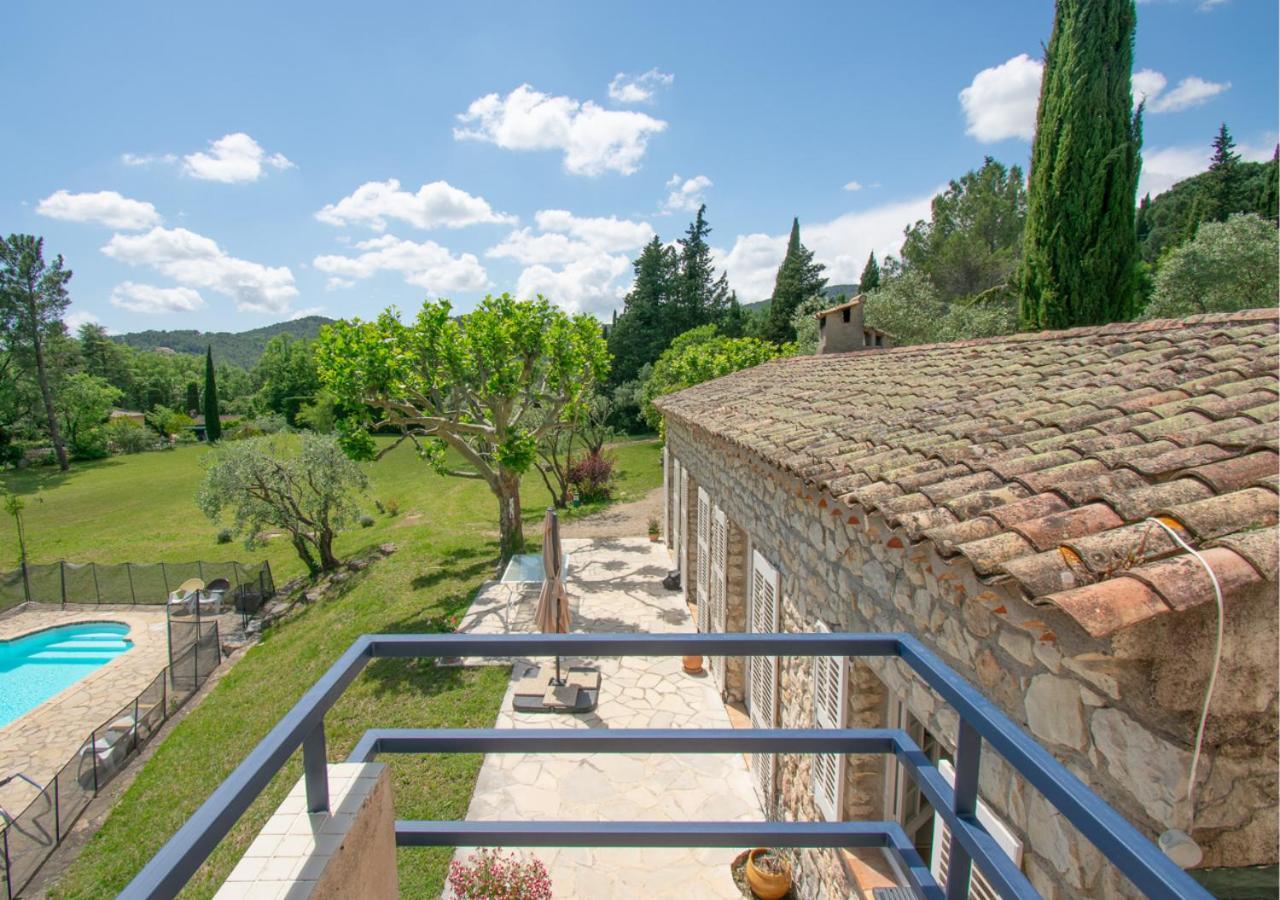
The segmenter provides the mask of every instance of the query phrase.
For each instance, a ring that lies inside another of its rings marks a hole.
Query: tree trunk
[[[320,568],[322,572],[333,571],[339,567],[340,562],[333,552],[333,532],[325,528],[318,536],[316,543],[320,557]]]
[[[292,538],[292,543],[297,553],[308,569],[309,576],[313,581],[320,573],[320,569],[310,551],[303,536],[299,534],[295,534]]]
[[[37,372],[37,378],[47,417],[48,425],[59,467],[63,471],[68,471],[69,465],[67,454],[58,423],[44,358],[43,345],[37,325],[33,327],[32,339]],[[33,309],[32,318],[34,323],[35,318]]]
[[[519,475],[500,468],[498,478],[497,493],[499,504],[500,544],[501,557],[503,562],[524,549],[524,540],[521,516]]]

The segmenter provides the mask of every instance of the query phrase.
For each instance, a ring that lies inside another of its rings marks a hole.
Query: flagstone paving
[[[467,815],[468,820],[763,820],[743,755],[575,754],[489,754],[485,758]],[[664,590],[659,582],[670,566],[666,549],[643,539],[564,540],[571,564],[566,582],[573,606],[574,632],[692,632],[694,628],[680,592]],[[730,727],[729,719],[710,678],[683,673],[679,657],[631,657],[622,659],[566,660],[565,664],[596,664],[603,674],[600,701],[595,713],[580,715],[515,713],[511,708],[512,690],[507,691],[495,728],[548,728]],[[628,849],[561,848],[532,851],[547,865],[556,897],[680,896],[693,898],[740,897],[728,871],[736,849]],[[458,629],[475,633],[530,632],[537,600],[537,584],[522,590],[495,583],[482,591]],[[513,684],[526,672],[527,660],[514,666]]]

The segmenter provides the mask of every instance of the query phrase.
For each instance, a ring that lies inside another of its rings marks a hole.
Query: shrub
[[[284,432],[290,428],[284,416],[268,413],[256,417],[239,420],[223,437],[234,440],[239,440]]]
[[[550,879],[544,864],[535,856],[526,861],[516,854],[503,854],[500,849],[483,848],[470,854],[465,862],[451,861],[448,877],[448,885],[459,900],[489,900],[494,897],[509,900],[549,900],[552,896]]]
[[[1169,253],[1161,260],[1155,279],[1152,299],[1143,314],[1143,318],[1182,317],[1200,313],[1227,312],[1252,308],[1273,308],[1277,303],[1280,248],[1275,225],[1254,214],[1237,214],[1222,222],[1205,222],[1200,226],[1194,239]]]
[[[80,460],[90,460],[104,458],[109,455],[108,441],[105,429],[101,427],[86,428],[77,431],[75,438],[70,445],[71,452],[74,458]]]
[[[588,502],[606,500],[610,498],[613,478],[614,460],[603,453],[595,452],[579,458],[570,464],[567,480],[576,491],[581,500]]]
[[[153,438],[142,425],[128,418],[118,418],[111,421],[105,428],[109,443],[117,452],[128,454],[137,453],[153,448],[156,443]]]
[[[362,514],[359,519],[359,523],[362,528],[367,528],[372,527],[375,523],[375,519],[371,516],[367,514]]]
[[[217,533],[216,539],[218,544],[226,544],[231,542],[234,536],[232,529],[228,528],[222,528]]]
[[[382,502],[381,507],[388,517],[395,517],[399,512],[399,505],[397,500],[393,498],[389,498]]]

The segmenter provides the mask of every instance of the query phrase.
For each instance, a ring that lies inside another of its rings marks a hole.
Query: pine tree
[[[813,254],[801,243],[798,219],[794,219],[786,255],[778,270],[767,319],[764,325],[762,338],[780,344],[795,340],[795,329],[792,321],[796,309],[804,300],[822,291],[827,281],[821,274],[825,267],[821,264],[814,262]]]
[[[1224,221],[1230,214],[1240,211],[1241,201],[1240,190],[1241,182],[1240,155],[1235,150],[1235,143],[1224,121],[1213,143],[1213,152],[1209,169],[1210,176],[1207,209],[1207,218],[1213,221]]]
[[[678,309],[676,318],[678,327],[672,337],[695,327],[711,323],[719,323],[728,309],[728,286],[725,276],[716,279],[710,246],[706,238],[712,230],[705,218],[706,205],[702,204],[684,237],[678,241],[679,248]]]
[[[1256,207],[1256,212],[1262,217],[1275,223],[1280,222],[1280,145],[1277,145],[1273,158],[1268,167]]]
[[[875,257],[874,251],[872,251],[862,272],[859,282],[858,289],[860,293],[865,293],[875,289],[880,285],[881,274],[879,265]]]
[[[676,288],[678,262],[675,251],[666,246],[656,234],[633,264],[635,276],[632,288],[624,300],[624,308],[610,330],[608,342],[614,361],[610,374],[612,383],[620,384],[634,379],[645,364],[653,362],[677,332]]]
[[[1024,328],[1059,328],[1129,319],[1135,311],[1138,259],[1135,220],[1135,196],[1140,168],[1142,108],[1132,110],[1131,74],[1136,13],[1133,0],[1058,0],[1043,76],[1032,157],[1024,248],[1020,318]]]
[[[211,346],[207,347],[205,377],[204,402],[204,409],[206,437],[210,443],[217,442],[221,436],[221,425],[214,367]]]

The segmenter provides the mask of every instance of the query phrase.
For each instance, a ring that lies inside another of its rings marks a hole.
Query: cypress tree
[[[193,415],[200,410],[198,385],[193,380],[186,385],[186,401],[185,412],[191,415]]]
[[[1268,167],[1259,196],[1256,210],[1259,215],[1275,223],[1280,215],[1280,145],[1277,145],[1273,158]]]
[[[1209,182],[1207,219],[1214,221],[1224,221],[1231,213],[1240,211],[1241,198],[1240,193],[1241,179],[1240,156],[1235,150],[1235,143],[1224,121],[1213,142],[1213,152],[1209,169]]]
[[[211,346],[207,346],[204,398],[204,408],[206,435],[207,440],[212,443],[221,439],[221,428],[214,367],[212,357]]]
[[[865,293],[874,289],[880,285],[881,274],[879,265],[872,250],[860,277],[858,286],[859,292]]]
[[[1142,107],[1133,111],[1131,77],[1136,12],[1133,0],[1057,0],[1052,36],[1047,49],[1032,155],[1022,277],[1020,319],[1024,328],[1059,328],[1129,319],[1135,313],[1138,257],[1135,221],[1135,197],[1140,167]]]
[[[814,262],[813,253],[801,243],[798,219],[794,219],[786,255],[778,270],[775,285],[762,335],[764,339],[780,344],[795,340],[796,334],[792,321],[796,308],[805,300],[823,290],[827,280],[821,274],[825,267]]]

